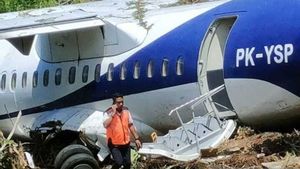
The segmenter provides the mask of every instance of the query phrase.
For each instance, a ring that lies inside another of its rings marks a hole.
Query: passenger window
[[[126,63],[124,62],[121,67],[120,78],[121,80],[125,80],[126,79],[127,71]]]
[[[60,85],[61,84],[62,70],[63,69],[59,68],[56,70],[55,77],[55,83],[56,85]]]
[[[82,82],[85,83],[88,81],[88,80],[89,66],[87,65],[86,64],[83,68],[82,78]]]
[[[180,56],[177,60],[176,65],[176,74],[178,75],[182,75],[184,71],[184,62],[183,57]]]
[[[27,85],[27,72],[24,72],[22,76],[22,88],[25,88]]]
[[[16,82],[17,74],[15,73],[13,73],[11,80],[11,89],[14,90],[15,90],[16,86]]]
[[[33,88],[36,88],[38,84],[38,71],[36,71],[33,73],[33,77],[32,82]]]
[[[169,62],[168,59],[164,58],[163,60],[162,67],[161,75],[164,77],[166,77],[168,74],[168,66]]]
[[[49,82],[49,70],[45,70],[44,73],[43,80],[43,84],[45,87],[48,86]]]
[[[134,73],[133,77],[134,79],[138,79],[140,75],[140,63],[141,62],[137,61],[135,63],[134,69]]]
[[[147,76],[148,78],[152,78],[153,76],[153,70],[154,72],[153,67],[153,62],[154,61],[150,60],[147,67]]]
[[[69,83],[72,84],[75,82],[76,72],[76,66],[75,68],[74,66],[70,68],[69,71]]]
[[[94,77],[96,82],[99,83],[101,78],[100,76],[101,70],[101,65],[99,64],[97,64],[95,68],[95,77]]]
[[[107,75],[107,79],[108,81],[112,81],[113,79],[113,78],[114,64],[112,63],[110,63],[108,67]]]
[[[1,90],[4,91],[6,86],[6,74],[3,74],[1,78]]]

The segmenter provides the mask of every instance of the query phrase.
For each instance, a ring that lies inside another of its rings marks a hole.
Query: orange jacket
[[[114,145],[124,145],[129,144],[130,140],[129,125],[129,111],[127,110],[123,110],[121,114],[121,115],[116,114],[114,115],[112,120],[108,127],[106,128],[107,142],[111,139],[111,143]]]

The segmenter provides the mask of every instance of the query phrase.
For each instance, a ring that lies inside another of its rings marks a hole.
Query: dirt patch
[[[259,132],[252,129],[248,127],[239,127],[236,133],[233,138],[225,142],[217,148],[209,150],[205,150],[208,157],[203,158],[203,157],[197,160],[189,162],[178,162],[173,160],[165,159],[155,159],[149,160],[145,162],[138,162],[138,166],[142,168],[167,168],[171,169],[182,168],[192,169],[201,168],[217,169],[224,168],[224,169],[231,168],[264,168],[262,163],[266,163],[284,161],[296,157],[300,155],[300,132],[296,130],[287,133],[275,132]],[[287,167],[300,168],[299,164],[292,163],[286,166]]]
[[[290,133],[268,132],[258,133],[251,129],[247,127],[239,127],[236,134],[234,138],[229,140],[223,144],[219,146],[218,151],[219,149],[218,155],[230,155],[229,158],[224,159],[215,161],[214,164],[220,164],[235,168],[240,168],[255,167],[262,168],[262,163],[272,162],[281,160],[291,156],[295,157],[299,156],[300,150],[300,136],[298,131],[296,130]]]
[[[180,162],[164,158],[140,160],[134,164],[134,168],[153,169],[167,168],[170,169],[179,169],[183,168],[188,169],[194,169],[198,168],[209,169],[222,169],[245,168],[258,168],[256,169],[266,168],[266,166],[283,166],[286,168],[300,168],[300,164],[298,162],[300,158],[300,132],[296,130],[289,132],[259,132],[247,127],[239,127],[233,138],[225,142],[218,147],[213,149],[203,150],[203,157],[193,161],[187,162]],[[11,141],[1,154],[0,168],[8,168],[25,169],[27,165],[24,156],[22,145]],[[5,139],[0,132],[0,139],[1,143],[0,146],[2,146]],[[104,168],[109,168],[112,166],[103,164]]]

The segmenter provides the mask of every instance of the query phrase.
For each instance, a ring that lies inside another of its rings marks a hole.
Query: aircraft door
[[[85,59],[96,58],[104,56],[104,42],[103,29],[100,27],[93,27],[89,28],[72,31],[68,31],[39,35],[37,39],[37,52],[41,59],[51,63],[63,62],[72,61],[77,61]]]
[[[223,63],[224,53],[227,39],[230,33],[231,28],[235,21],[237,17],[233,17],[229,18],[223,18],[215,20],[209,28],[203,41],[199,56],[198,63],[198,80],[201,94],[207,93],[209,91],[223,84],[224,84]],[[225,112],[227,109],[219,105],[222,105],[226,107],[231,110],[233,109],[227,93],[225,89],[216,94],[212,98],[212,100],[217,103],[216,107],[219,112]]]

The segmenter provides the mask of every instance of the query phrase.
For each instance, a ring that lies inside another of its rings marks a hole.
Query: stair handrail
[[[197,102],[195,103],[191,106],[192,111],[196,106],[197,106],[203,101],[209,97],[210,97],[214,95],[225,88],[225,85],[224,84],[206,93],[202,94],[202,95],[191,100],[175,108],[170,111],[169,116],[170,116],[175,112],[184,107],[194,102]]]
[[[194,107],[198,106],[201,102],[210,97],[211,97],[224,89],[225,89],[225,85],[224,84],[220,86],[215,88],[212,90],[206,93],[209,95],[202,100],[199,100],[191,106],[192,111],[194,108]]]
[[[236,113],[236,111],[229,108],[217,102],[213,101],[214,104],[222,108],[223,108],[228,111],[232,111],[232,112]]]
[[[202,95],[191,100],[177,107],[170,111],[169,116],[171,116],[175,111],[181,125],[183,129],[183,130],[187,137],[190,142],[191,139],[188,134],[187,130],[185,129],[183,121],[180,115],[178,110],[194,102],[196,102],[190,108],[193,110],[194,110],[194,107],[199,105],[202,102],[206,100],[212,96],[225,88],[225,86],[224,84],[206,93],[202,94]],[[219,118],[216,113],[214,114],[217,118],[219,126],[221,126],[221,123]],[[199,146],[197,143],[197,148],[199,148]],[[193,112],[193,116],[194,116],[194,112]],[[194,117],[192,118],[194,119]],[[196,135],[195,137],[197,137]]]

